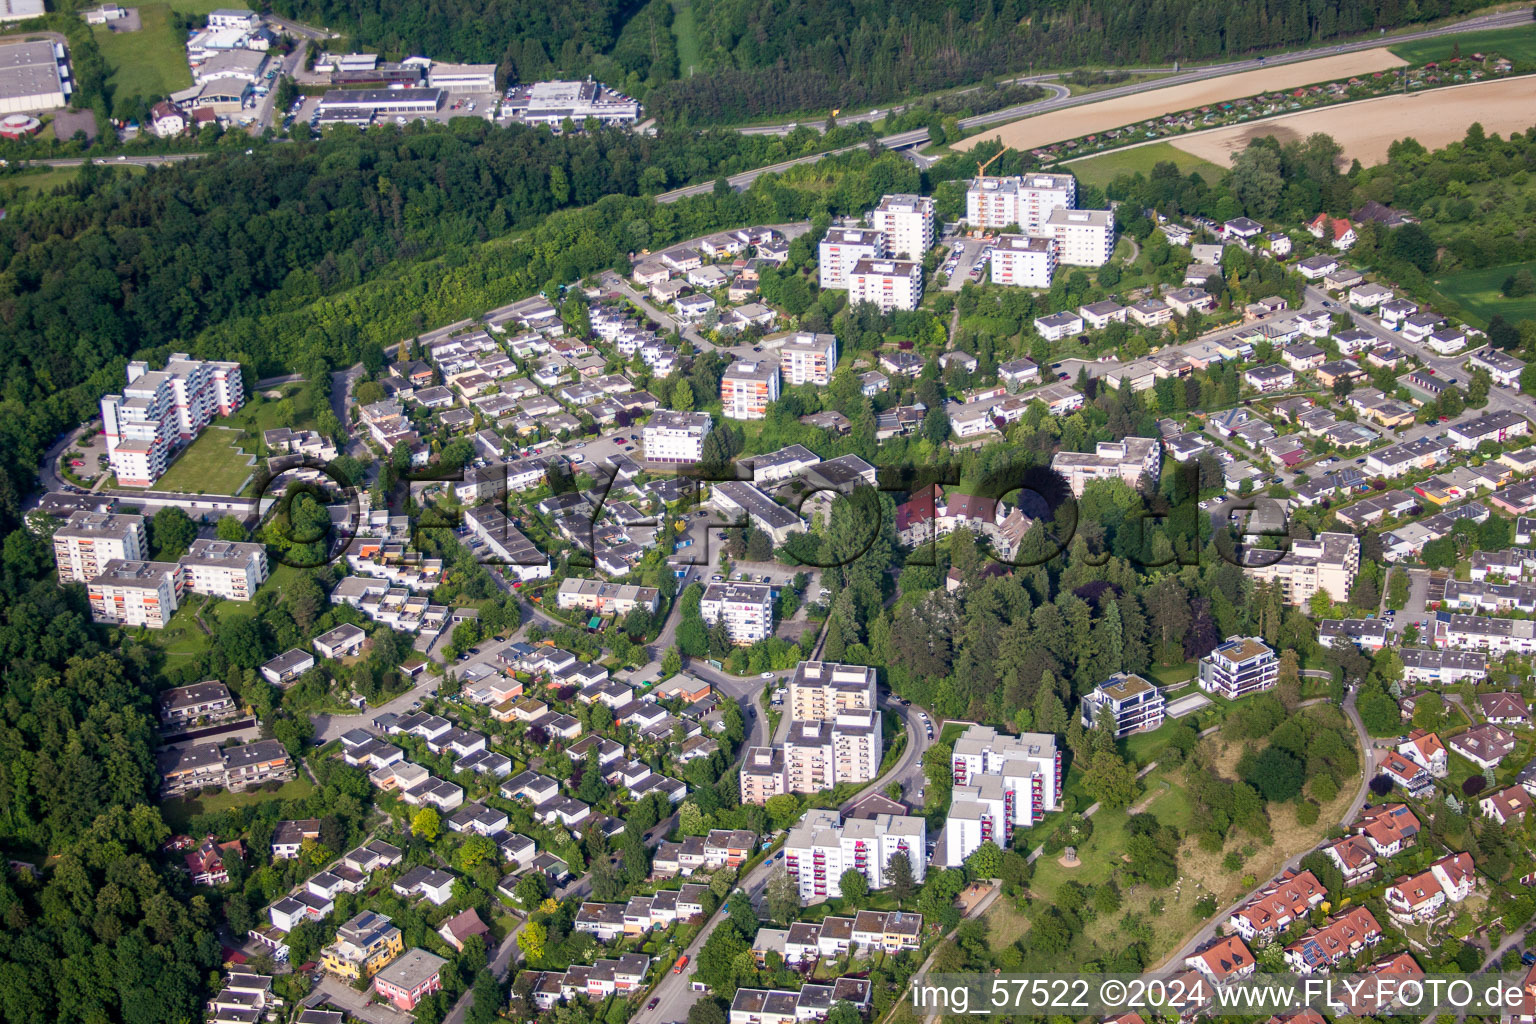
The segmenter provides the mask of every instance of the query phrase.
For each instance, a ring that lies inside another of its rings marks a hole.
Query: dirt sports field
[[[1406,63],[1383,47],[1142,92],[1095,103],[1053,111],[1002,126],[957,144],[954,148],[963,152],[985,140],[999,139],[1010,148],[1025,150],[1119,127],[1171,113],[1279,89],[1293,88],[1401,66]]]
[[[1275,117],[1262,121],[1224,127],[1168,141],[1182,151],[1225,167],[1255,138],[1273,135],[1282,142],[1320,132],[1330,135],[1343,146],[1345,163],[1356,158],[1366,165],[1385,161],[1390,143],[1409,135],[1431,150],[1462,138],[1471,122],[1480,122],[1486,132],[1502,134],[1531,129],[1536,123],[1536,78],[1522,77],[1378,98]]]

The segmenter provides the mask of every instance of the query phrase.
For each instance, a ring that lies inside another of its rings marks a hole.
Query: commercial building
[[[701,462],[704,439],[712,427],[712,418],[708,412],[686,412],[658,409],[651,416],[641,432],[646,461],[653,463],[688,464]]]
[[[974,180],[967,191],[967,224],[974,228],[1000,229],[1015,225],[1025,233],[1038,233],[1054,210],[1074,208],[1076,201],[1076,184],[1074,176],[1062,174],[1033,174],[1024,176],[1000,177],[980,177]]]
[[[386,88],[382,89],[334,89],[326,91],[315,110],[324,121],[328,115],[366,112],[369,118],[384,116],[416,116],[434,114],[442,105],[444,98],[443,90],[434,88]]]
[[[41,40],[0,45],[0,114],[40,111],[64,107],[73,91],[63,43]],[[21,17],[31,17],[32,0],[9,0],[9,6],[0,6],[0,21],[16,20],[14,12],[8,17],[6,12],[24,8],[29,12]],[[41,0],[36,1],[36,16],[43,13]]]
[[[832,662],[802,661],[797,666],[787,688],[787,707],[792,720],[830,720],[841,712],[876,710],[876,674],[873,668]]]
[[[1235,699],[1273,688],[1278,681],[1278,659],[1273,649],[1256,637],[1232,636],[1199,661],[1199,684],[1202,689],[1218,694],[1228,699]]]
[[[934,243],[934,227],[935,205],[933,198],[907,194],[886,195],[870,217],[874,227],[883,236],[885,253],[898,258],[919,260]]]
[[[848,276],[849,306],[870,303],[879,307],[883,314],[895,310],[911,311],[917,308],[923,293],[922,266],[920,262],[876,259],[862,259],[857,262]]]
[[[1118,673],[1099,685],[1082,700],[1082,724],[1088,729],[1100,722],[1112,728],[1115,736],[1119,738],[1136,732],[1156,729],[1164,722],[1166,701],[1159,689],[1139,675]]]
[[[188,551],[179,561],[183,571],[185,590],[232,600],[247,601],[253,597],[257,589],[268,578],[268,564],[264,544],[233,542],[207,538],[200,538],[193,541]]]
[[[1051,286],[1057,263],[1056,247],[1051,239],[1006,233],[997,239],[990,261],[990,277],[993,284],[1018,286],[1045,289]]]
[[[336,977],[348,980],[372,977],[403,952],[402,933],[387,916],[371,911],[363,911],[339,927],[334,942],[323,949],[319,963],[321,970]]]
[[[96,578],[107,563],[114,560],[135,561],[144,559],[149,551],[144,516],[104,513],[82,509],[72,512],[65,524],[54,532],[53,544],[60,583],[88,582]]]
[[[780,373],[778,365],[766,359],[741,359],[729,366],[720,380],[722,412],[726,418],[741,420],[764,419],[771,403],[778,400],[780,392]]]
[[[1081,497],[1088,482],[1101,479],[1120,479],[1133,488],[1138,486],[1143,475],[1155,482],[1160,475],[1161,461],[1161,447],[1158,439],[1128,436],[1118,442],[1098,442],[1093,453],[1059,451],[1052,457],[1051,468],[1065,478],[1074,496]]]
[[[99,574],[88,583],[88,594],[93,621],[104,624],[128,626],[143,626],[154,629],[163,628],[177,609],[184,590],[184,580],[180,566],[174,563],[115,559],[106,563]]]
[[[1051,211],[1042,228],[1042,232],[1052,238],[1056,245],[1056,257],[1059,264],[1085,266],[1101,266],[1109,261],[1113,253],[1116,237],[1113,211],[1106,210],[1079,210],[1059,208]]]
[[[427,83],[429,87],[446,91],[467,92],[496,92],[496,64],[461,64],[433,62],[427,72]]]
[[[880,231],[854,228],[833,228],[828,231],[818,246],[818,280],[821,288],[850,288],[850,275],[861,260],[876,259],[886,256],[885,237]]]
[[[837,341],[835,335],[802,331],[765,338],[765,346],[783,338],[779,351],[781,380],[789,386],[808,384],[826,387],[837,364]]]
[[[1310,540],[1298,539],[1290,541],[1290,550],[1280,555],[1271,550],[1245,549],[1243,555],[1244,571],[1255,579],[1280,585],[1284,600],[1293,606],[1304,607],[1317,592],[1326,592],[1334,602],[1346,601],[1359,566],[1360,542],[1352,533],[1325,532]]]
[[[1006,848],[1014,827],[1030,827],[1061,802],[1062,760],[1052,735],[1035,733],[1008,736],[986,726],[971,725],[954,745],[952,759],[954,789],[939,856],[945,866],[957,867],[986,840]]]
[[[585,81],[555,81],[536,83],[511,89],[502,105],[503,112],[520,121],[559,129],[568,118],[579,128],[590,118],[606,125],[632,125],[640,120],[641,106],[638,101],[589,79]]]
[[[773,594],[770,585],[742,583],[712,583],[706,589],[700,604],[700,612],[705,623],[712,626],[723,619],[731,641],[738,646],[748,646],[771,635],[773,630]]]
[[[174,452],[197,436],[215,416],[228,416],[240,408],[244,400],[240,364],[194,360],[183,353],[173,353],[164,370],[151,372],[143,361],[130,362],[127,369],[128,385],[120,395],[106,395],[101,402],[103,425],[111,468],[120,485],[149,487],[166,469]]]
[[[798,884],[802,901],[841,896],[841,875],[851,869],[863,874],[871,890],[891,885],[890,863],[898,854],[907,857],[913,880],[920,884],[926,874],[926,826],[922,817],[880,813],[873,818],[843,819],[835,809],[811,809],[790,832],[784,845],[785,869]]]

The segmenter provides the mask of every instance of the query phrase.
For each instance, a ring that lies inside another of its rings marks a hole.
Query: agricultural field
[[[1167,114],[1279,89],[1293,88],[1402,66],[1405,62],[1384,47],[1247,72],[1109,99],[1099,103],[1063,109],[1003,125],[953,146],[963,152],[986,140],[1000,140],[1006,147],[1025,150],[1129,125]]]
[[[1536,62],[1536,24],[1514,28],[1462,33],[1442,37],[1410,41],[1390,46],[1390,51],[1411,64],[1422,64],[1432,61],[1446,61],[1459,54],[1470,57],[1473,53],[1496,54],[1514,61]]]
[[[210,426],[179,455],[167,471],[155,484],[155,489],[188,493],[234,495],[254,471],[250,456],[241,453],[237,447],[243,435],[232,427]]]
[[[1225,168],[1179,149],[1172,142],[1155,142],[1067,162],[1064,167],[1082,182],[1102,187],[1107,185],[1119,176],[1140,173],[1149,175],[1154,165],[1164,161],[1174,163],[1183,174],[1198,173],[1210,184],[1216,184],[1225,172]]]
[[[92,30],[103,57],[112,68],[109,84],[117,98],[139,96],[150,102],[166,97],[172,92],[187,88],[192,84],[183,38],[173,27],[170,20],[172,5],[164,3],[138,5],[142,28],[135,32],[113,32],[108,25],[94,26]]]
[[[1507,277],[1522,269],[1536,273],[1536,262],[1498,267],[1464,271],[1435,281],[1436,289],[1448,299],[1457,304],[1473,319],[1484,325],[1495,315],[1501,315],[1512,323],[1522,319],[1536,319],[1536,295],[1507,299],[1501,292],[1501,286]]]
[[[1192,155],[1226,167],[1254,139],[1272,135],[1283,142],[1320,132],[1330,135],[1342,145],[1344,162],[1356,159],[1367,165],[1383,162],[1392,143],[1409,135],[1431,150],[1463,138],[1469,125],[1477,120],[1489,134],[1523,131],[1531,127],[1533,103],[1536,99],[1536,82],[1529,78],[1511,78],[1339,104],[1196,133],[1179,138],[1174,145]]]

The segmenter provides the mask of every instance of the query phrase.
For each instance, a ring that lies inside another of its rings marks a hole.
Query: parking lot
[[[979,281],[987,271],[988,261],[982,257],[984,253],[989,255],[994,241],[987,239],[956,238],[948,255],[939,270],[949,278],[944,289],[948,291],[959,291],[967,281]]]

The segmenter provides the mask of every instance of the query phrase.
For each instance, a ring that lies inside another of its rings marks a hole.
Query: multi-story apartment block
[[[101,407],[110,466],[120,485],[148,487],[165,471],[175,451],[198,435],[215,416],[227,416],[239,409],[245,399],[239,363],[192,360],[186,353],[173,353],[164,371],[152,371],[140,360],[127,364],[127,386],[121,394],[103,396]]]
[[[87,586],[93,621],[104,624],[163,628],[174,613],[184,592],[184,579],[181,567],[175,563],[115,559],[106,563],[101,572]]]
[[[54,534],[53,543],[60,583],[89,582],[97,577],[107,563],[114,560],[137,561],[144,559],[149,552],[144,516],[76,510]]]
[[[883,751],[880,719],[876,711],[842,711],[828,720],[793,721],[784,746],[787,791],[799,793],[811,793],[829,789],[843,782],[870,782],[877,776]]]
[[[700,603],[700,612],[705,623],[711,626],[723,619],[732,642],[739,646],[748,646],[770,636],[773,630],[773,592],[768,584],[722,583],[708,585]]]
[[[268,564],[264,545],[255,543],[233,542],[200,537],[192,543],[188,551],[180,560],[187,590],[233,600],[249,601],[268,576]]]
[[[758,746],[748,750],[740,771],[741,803],[746,804],[763,805],[770,798],[787,792],[785,751],[781,748]]]
[[[733,363],[721,378],[722,413],[727,418],[741,420],[764,419],[770,404],[780,397],[780,373],[778,365],[765,359],[743,359]]]
[[[876,672],[870,667],[829,662],[804,661],[799,663],[788,685],[787,701],[790,717],[795,720],[828,720],[845,711],[868,711],[876,709]]]
[[[854,228],[831,228],[818,246],[818,266],[819,286],[824,289],[841,289],[850,287],[849,279],[856,265],[862,260],[882,258],[886,255],[884,235],[880,231]]]
[[[1280,585],[1284,599],[1293,606],[1305,607],[1315,594],[1325,591],[1334,602],[1346,601],[1359,566],[1360,542],[1352,533],[1324,532],[1312,540],[1297,539],[1290,541],[1290,550],[1277,558],[1275,551],[1252,549],[1245,550],[1244,569],[1253,578]]]
[[[322,950],[319,967],[327,973],[346,980],[370,978],[403,952],[402,932],[385,915],[365,910],[338,928],[334,942]]]
[[[863,303],[871,303],[879,307],[883,314],[895,310],[914,311],[921,300],[923,292],[922,264],[915,261],[864,259],[855,264],[848,277],[849,305],[854,306]]]
[[[1278,680],[1278,659],[1274,651],[1260,639],[1253,637],[1232,636],[1199,661],[1199,684],[1202,689],[1216,693],[1228,699],[1235,699],[1273,688]]]
[[[934,243],[935,204],[933,198],[907,194],[886,195],[870,217],[874,227],[883,236],[885,253],[898,258],[919,260]]]
[[[269,781],[285,781],[295,776],[295,766],[280,742],[268,739],[220,750],[213,742],[165,748],[158,754],[163,796],[174,796],[211,786],[237,791]]]
[[[701,459],[703,443],[712,426],[712,418],[706,411],[687,412],[659,409],[653,413],[641,432],[646,461],[655,463],[678,464],[698,463]]]
[[[1087,484],[1093,480],[1106,479],[1118,479],[1135,488],[1144,474],[1155,483],[1160,474],[1162,449],[1158,439],[1128,436],[1118,442],[1098,442],[1093,453],[1059,451],[1052,457],[1051,468],[1065,477],[1074,497],[1081,497]]]
[[[1099,723],[1111,727],[1117,738],[1141,731],[1150,731],[1160,726],[1164,720],[1166,701],[1159,689],[1139,675],[1118,673],[1099,685],[1082,699],[1082,723],[1088,729]]]
[[[991,283],[1044,289],[1051,286],[1057,263],[1056,248],[1052,239],[1014,234],[1006,234],[997,238],[990,262]]]
[[[926,827],[923,818],[905,815],[879,814],[872,818],[856,818],[845,821],[835,809],[812,809],[790,832],[784,848],[786,870],[798,883],[802,900],[841,896],[841,875],[852,868],[864,875],[871,889],[883,888],[891,884],[890,862],[899,854],[907,857],[914,881],[921,881],[926,875]]]
[[[1015,225],[1024,233],[1048,233],[1041,230],[1054,209],[1072,209],[1076,203],[1076,181],[1071,175],[1055,174],[1033,174],[1023,176],[1001,177],[980,177],[974,180],[967,192],[967,222],[971,227],[997,229]]]
[[[1113,253],[1116,237],[1113,211],[1107,210],[1080,210],[1060,208],[1051,211],[1041,231],[1055,241],[1057,261],[1061,264],[1085,266],[1101,266],[1108,262]]]
[[[447,964],[446,960],[422,949],[414,948],[395,959],[374,977],[374,987],[378,995],[393,1004],[396,1009],[410,1013],[423,998],[441,989],[441,969]]]
[[[831,376],[837,365],[837,341],[835,335],[802,331],[764,339],[768,343],[783,338],[780,350],[780,371],[783,382],[791,386],[805,384],[824,386],[830,383]]]
[[[239,710],[226,685],[218,680],[209,680],[200,683],[169,689],[160,694],[157,701],[161,720],[165,725],[187,726],[203,721],[218,721],[234,717]]]
[[[945,826],[941,858],[946,866],[959,866],[982,842],[991,841],[1006,847],[1014,827],[1030,827],[1059,804],[1062,780],[1062,760],[1052,735],[1028,733],[1017,736],[1002,735],[990,727],[970,726],[954,745],[952,765],[954,786],[951,807]]]

